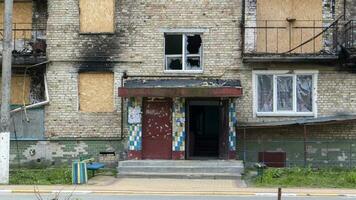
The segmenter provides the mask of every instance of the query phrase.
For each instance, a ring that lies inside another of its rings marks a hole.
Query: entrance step
[[[118,168],[118,177],[133,177],[162,178],[193,178],[220,179],[236,179],[240,177],[244,170],[243,165],[241,161],[208,160],[191,160],[187,161],[159,160],[131,160],[127,161],[120,161]]]

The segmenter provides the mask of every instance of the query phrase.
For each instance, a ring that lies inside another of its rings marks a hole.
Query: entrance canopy
[[[135,79],[131,80],[127,80],[124,87],[119,88],[118,93],[120,97],[238,97],[242,96],[242,90],[241,85],[239,80],[232,80],[210,79],[152,79],[148,80],[140,79]]]

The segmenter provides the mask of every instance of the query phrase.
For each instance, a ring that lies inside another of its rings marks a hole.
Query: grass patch
[[[262,187],[295,187],[328,188],[356,188],[356,169],[323,169],[301,168],[267,168],[262,177],[253,177],[248,180],[253,186]]]
[[[41,185],[63,184],[71,184],[71,173],[72,173],[70,168],[47,168],[43,169],[15,169],[10,171],[10,184],[14,184],[14,185],[18,184],[27,185],[34,185],[32,184]]]
[[[20,168],[18,169],[14,169],[10,171],[10,184],[17,185],[54,185],[59,184],[64,185],[68,185],[72,184],[72,178],[71,180],[72,172],[72,168],[38,168],[34,169],[24,168]],[[101,169],[95,173],[95,176],[99,175],[108,176],[116,176],[118,170],[109,168],[104,168],[106,169]],[[92,174],[91,171],[88,171],[88,179],[92,178]]]

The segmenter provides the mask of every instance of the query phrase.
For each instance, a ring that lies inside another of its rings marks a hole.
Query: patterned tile
[[[230,151],[235,151],[236,149],[236,127],[237,121],[236,108],[236,104],[234,100],[232,99],[229,104],[229,147]]]
[[[174,99],[173,112],[173,143],[172,147],[173,147],[172,151],[185,151],[185,103],[185,99],[183,98],[176,98]]]
[[[128,142],[129,150],[139,151],[142,150],[142,125],[141,123],[137,123],[135,124],[128,124],[129,140]],[[142,107],[142,103],[141,99],[134,98],[130,98],[129,103],[128,101],[128,106],[132,108],[140,109],[140,111]]]

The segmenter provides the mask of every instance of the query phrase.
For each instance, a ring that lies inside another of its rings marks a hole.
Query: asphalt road
[[[73,195],[68,199],[70,196],[70,194],[62,194],[59,196],[59,200],[277,200],[277,197],[259,196],[188,196],[190,195],[185,196],[157,195],[125,195],[105,194],[101,195],[95,194],[77,194]],[[37,197],[33,194],[0,194],[0,200],[51,200],[56,196],[53,194],[49,194],[41,195],[42,199]],[[356,197],[282,197],[282,200],[339,200],[356,199]]]

